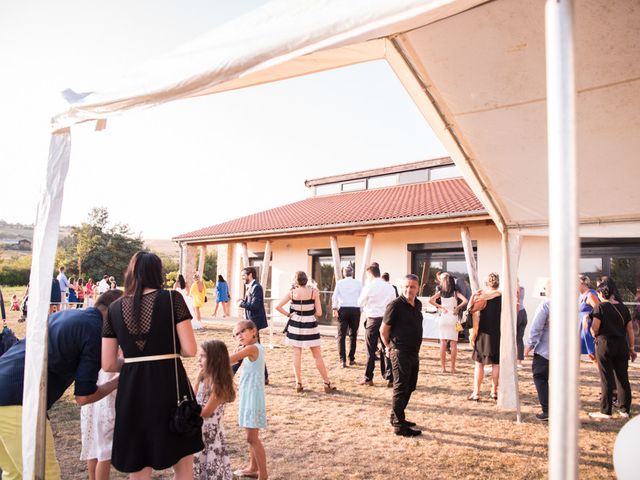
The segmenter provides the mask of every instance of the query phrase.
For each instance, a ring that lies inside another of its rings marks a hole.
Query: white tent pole
[[[550,330],[550,373],[549,478],[553,480],[578,478],[578,420],[579,347],[578,336],[573,319],[577,319],[576,286],[579,250],[577,211],[575,89],[573,26],[573,6],[571,0],[547,0],[545,13],[547,98],[549,213],[550,270],[553,295],[550,313],[552,320]]]
[[[364,247],[363,258],[363,264],[361,268],[361,281],[363,285],[366,280],[366,270],[371,263],[371,259],[373,238],[373,233],[369,233],[366,238]]]
[[[336,235],[330,236],[330,241],[332,256],[334,267],[334,273],[336,284],[342,277],[341,266],[341,262],[339,250]]]
[[[503,263],[501,283],[502,299],[501,317],[500,374],[498,393],[498,407],[506,409],[516,409],[516,421],[521,422],[520,401],[516,360],[516,300],[515,296],[517,272],[520,253],[520,237],[511,230],[505,229],[501,241]]]
[[[473,247],[470,235],[469,227],[461,227],[461,235],[466,264],[469,275],[470,286],[473,292],[479,291],[479,283],[476,259],[473,252]]]
[[[44,465],[46,413],[47,349],[47,322],[62,203],[64,184],[68,170],[71,148],[71,134],[68,128],[51,135],[45,187],[39,203],[33,238],[33,253],[29,289],[29,320],[27,324],[26,340],[29,347],[26,351],[24,381],[22,419],[22,444],[23,478],[44,479]],[[36,461],[39,469],[34,471]]]

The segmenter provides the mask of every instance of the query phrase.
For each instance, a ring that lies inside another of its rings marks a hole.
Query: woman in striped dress
[[[276,308],[280,313],[288,318],[286,329],[286,344],[293,346],[293,358],[296,389],[298,393],[303,391],[301,375],[301,362],[302,348],[306,347],[310,348],[318,370],[324,382],[324,389],[326,393],[333,393],[337,388],[330,381],[322,356],[320,335],[315,315],[322,315],[322,308],[318,290],[307,285],[308,278],[305,272],[299,271],[294,274],[294,286],[282,299]],[[288,303],[290,304],[288,313],[283,307]]]

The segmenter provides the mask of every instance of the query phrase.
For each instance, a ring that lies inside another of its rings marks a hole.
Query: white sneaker
[[[612,415],[599,412],[591,412],[588,414],[590,418],[597,419],[610,419]]]
[[[626,418],[627,420],[630,416],[631,415],[627,412],[623,411],[619,411],[618,414],[621,418]]]

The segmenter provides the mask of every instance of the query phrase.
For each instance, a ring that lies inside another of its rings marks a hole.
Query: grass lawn
[[[528,359],[519,374],[523,408],[523,422],[517,425],[514,413],[498,411],[489,396],[489,384],[486,379],[482,399],[478,403],[465,400],[471,390],[473,365],[468,351],[460,351],[457,375],[439,373],[438,349],[425,345],[421,351],[421,368],[417,389],[408,405],[407,416],[424,431],[421,437],[408,439],[395,436],[388,422],[391,392],[376,374],[373,387],[355,385],[363,374],[364,344],[359,341],[355,367],[340,370],[334,338],[323,337],[324,358],[331,376],[340,390],[335,394],[326,396],[309,351],[303,353],[304,394],[295,394],[290,349],[283,346],[283,335],[274,335],[276,348],[266,351],[271,383],[266,389],[269,428],[261,434],[267,453],[270,477],[274,479],[385,479],[460,478],[525,479],[546,478],[548,426],[536,421],[534,416],[539,410]],[[594,366],[582,362],[580,393],[582,402],[580,436],[580,477],[587,479],[615,478],[612,463],[612,452],[615,436],[626,420],[590,421],[586,412],[598,410],[599,380]],[[79,461],[80,445],[79,407],[74,404],[71,388],[50,412],[63,479],[87,479],[85,464]],[[247,451],[243,432],[237,426],[237,402],[227,406],[225,417],[226,438],[233,469],[244,466]],[[230,348],[234,345],[229,326],[210,326],[196,334],[198,342],[211,338],[222,338]],[[18,312],[9,312],[9,324],[20,337],[24,336],[24,324],[17,324]],[[640,381],[640,372],[635,368],[629,371],[636,399]],[[195,359],[187,359],[184,364],[193,379],[196,374]],[[173,478],[169,471],[157,473],[154,478]],[[11,289],[3,289],[5,301],[9,301]],[[127,478],[112,470],[112,478]]]

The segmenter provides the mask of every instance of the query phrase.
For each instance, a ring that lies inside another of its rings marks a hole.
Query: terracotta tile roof
[[[391,224],[414,219],[425,220],[431,218],[485,214],[485,209],[462,178],[456,178],[422,183],[314,197],[179,235],[173,240],[185,240],[208,239],[278,233],[291,231],[300,232],[334,228],[338,226],[354,226],[370,224]]]

